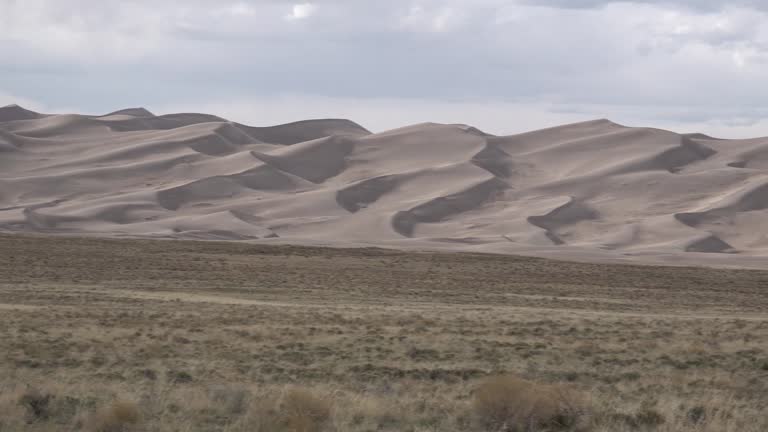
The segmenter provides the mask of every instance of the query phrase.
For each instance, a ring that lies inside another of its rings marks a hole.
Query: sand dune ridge
[[[479,251],[544,254],[612,254],[625,257],[711,255],[757,259],[768,256],[768,138],[724,140],[697,133],[681,134],[658,129],[626,127],[603,119],[508,136],[494,136],[468,125],[419,124],[374,134],[350,120],[318,119],[264,127],[248,126],[211,115],[191,113],[156,115],[143,108],[129,108],[100,116],[40,114],[15,105],[0,108],[0,231],[69,233],[120,236],[290,242],[436,248]]]

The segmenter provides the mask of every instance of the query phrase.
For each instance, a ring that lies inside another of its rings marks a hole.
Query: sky
[[[0,105],[15,103],[37,111],[101,114],[123,108],[143,106],[157,113],[206,112],[253,125],[269,125],[309,118],[348,117],[375,132],[424,121],[470,124],[493,134],[509,134],[583,120],[607,118],[623,124],[704,133],[731,138],[768,136],[768,0],[385,0],[0,0]]]

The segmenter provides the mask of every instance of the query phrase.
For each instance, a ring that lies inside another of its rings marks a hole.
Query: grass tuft
[[[580,394],[563,386],[538,384],[509,375],[488,378],[477,387],[474,396],[474,411],[480,423],[489,430],[503,432],[520,432],[544,429],[549,430],[570,430],[576,428],[584,420],[586,413],[584,399]]]
[[[322,398],[307,389],[299,388],[293,388],[286,391],[280,405],[280,411],[284,419],[288,431],[293,432],[317,432],[321,431],[330,418],[332,405],[328,399]]]
[[[19,404],[25,408],[27,412],[28,422],[30,423],[47,420],[50,416],[50,408],[53,397],[51,394],[45,394],[33,389],[30,389],[22,394],[19,398]]]
[[[127,432],[132,430],[139,424],[141,417],[140,409],[135,403],[127,401],[122,401],[118,400],[113,402],[109,405],[100,409],[91,415],[86,423],[85,430],[88,432]]]

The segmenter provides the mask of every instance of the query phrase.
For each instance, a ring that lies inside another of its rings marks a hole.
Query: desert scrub
[[[586,405],[584,396],[575,390],[561,385],[548,385],[531,382],[512,375],[488,377],[476,388],[474,396],[474,411],[479,424],[488,430],[503,432],[530,432],[544,430],[576,430],[584,426],[588,411]]]
[[[117,400],[97,410],[88,416],[83,423],[83,430],[86,432],[122,432],[139,431],[138,427],[141,419],[141,413],[137,404],[133,402],[121,400]]]
[[[259,245],[4,236],[0,237],[0,339],[0,432],[91,432],[102,409],[105,419],[133,418],[107,413],[116,398],[137,402],[139,421],[105,421],[98,427],[147,432],[286,432],[292,429],[328,432],[491,432],[522,426],[545,432],[585,428],[590,432],[768,432],[768,312],[768,272],[697,268],[691,269],[570,263],[501,256],[305,248]],[[489,374],[514,374],[527,383],[517,403],[513,392],[486,385]],[[590,403],[567,410],[569,398],[547,389],[562,388],[560,381],[581,389]],[[500,396],[482,404],[483,394]]]
[[[279,395],[265,394],[253,398],[250,410],[245,421],[236,430],[255,432],[320,432],[326,429],[331,418],[333,405],[332,398],[320,395],[310,389],[299,387],[291,387],[286,389]]]

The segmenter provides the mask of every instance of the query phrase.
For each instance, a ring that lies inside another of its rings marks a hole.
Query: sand
[[[102,116],[39,114],[14,105],[0,108],[0,231],[176,239],[225,240],[339,246],[374,246],[413,249],[523,254],[577,260],[768,267],[768,138],[726,141],[701,134],[680,134],[658,129],[626,127],[604,119],[509,136],[492,136],[467,125],[420,124],[375,134],[349,120],[310,120],[269,127],[251,127],[206,114],[155,115],[143,108],[126,109]]]

